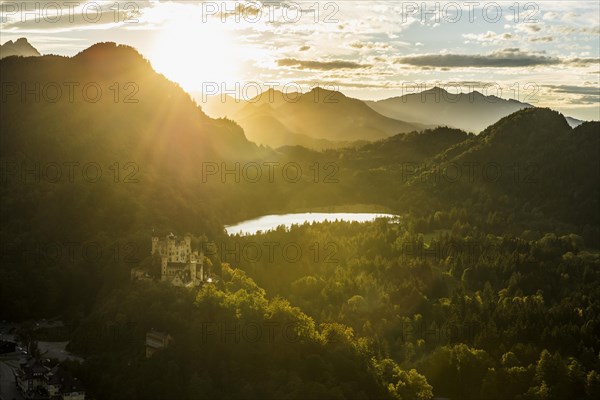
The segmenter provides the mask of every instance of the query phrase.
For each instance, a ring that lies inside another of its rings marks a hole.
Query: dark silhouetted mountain
[[[37,49],[36,49],[28,42],[26,38],[20,38],[13,42],[9,40],[0,46],[0,59],[11,56],[31,57],[34,56],[41,56]]]
[[[24,196],[32,200],[21,209],[2,207],[2,218],[9,231],[24,223],[39,234],[51,229],[56,236],[56,228],[70,221],[64,233],[70,235],[106,231],[129,231],[136,226],[165,222],[187,225],[187,229],[205,230],[208,226],[219,227],[215,216],[207,206],[208,190],[202,183],[202,163],[209,160],[233,159],[237,161],[258,156],[260,149],[246,139],[241,128],[232,121],[208,118],[180,86],[156,73],[145,59],[133,48],[112,43],[99,43],[70,58],[55,56],[31,57],[9,57],[0,61],[0,75],[4,96],[0,113],[1,142],[0,155],[3,160],[26,168],[51,164],[61,166],[62,176],[52,190],[43,190],[49,182],[35,174],[29,177],[40,185],[26,186],[19,174],[11,175],[3,189],[3,201]],[[103,179],[87,186],[80,169],[75,171],[77,184],[69,185],[65,163],[77,163],[81,168],[90,163],[101,166]],[[26,194],[32,189],[37,195]]]
[[[197,107],[191,97],[176,84],[155,73],[148,62],[133,48],[112,43],[99,43],[72,57],[47,56],[27,59],[14,58],[2,60],[2,80],[7,86],[5,106],[2,110],[3,121],[12,128],[3,132],[3,140],[8,147],[3,149],[4,154],[33,150],[26,148],[19,131],[27,132],[29,136],[37,136],[40,141],[58,145],[44,149],[43,153],[65,146],[64,140],[76,135],[87,140],[87,151],[96,152],[98,146],[105,147],[115,140],[120,140],[123,147],[110,149],[124,154],[133,148],[144,157],[151,157],[154,161],[169,162],[175,153],[190,160],[179,159],[179,168],[192,169],[199,157],[237,155],[242,151],[250,157],[257,146],[246,140],[240,127],[230,121],[209,118]],[[73,82],[73,100],[69,99],[68,82]],[[59,97],[54,85],[59,85]],[[15,89],[13,83],[18,83],[19,87]],[[38,87],[37,91],[26,91]]]
[[[600,222],[600,189],[597,184],[600,179],[600,166],[598,162],[600,151],[600,122],[585,122],[572,130],[562,114],[546,108],[528,108],[505,117],[479,134],[449,148],[432,159],[432,166],[424,166],[409,184],[414,190],[409,197],[432,199],[445,203],[458,204],[476,209],[492,209],[491,204],[498,209],[508,208],[529,216],[548,221],[557,220],[583,226],[587,224],[597,227]]]

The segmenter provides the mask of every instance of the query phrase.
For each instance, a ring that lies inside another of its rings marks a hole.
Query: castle
[[[161,281],[165,281],[169,282],[175,286],[184,287],[192,287],[197,286],[204,281],[203,254],[196,251],[192,252],[191,245],[191,237],[187,235],[182,239],[171,233],[163,239],[156,237],[152,237],[152,248],[151,255],[160,257]]]

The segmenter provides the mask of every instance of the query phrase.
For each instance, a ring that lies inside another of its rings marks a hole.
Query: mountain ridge
[[[0,60],[0,83],[21,82],[30,88],[39,87],[39,93],[8,93],[0,109],[0,158],[16,165],[79,165],[76,181],[69,185],[67,171],[62,168],[59,182],[47,190],[45,180],[32,188],[38,194],[22,207],[2,208],[1,216],[8,228],[18,232],[22,223],[28,224],[40,235],[49,230],[57,237],[87,236],[95,231],[110,230],[112,234],[136,230],[148,223],[178,225],[190,231],[220,232],[220,223],[214,213],[209,189],[203,181],[203,165],[208,162],[217,163],[225,159],[240,161],[265,155],[265,151],[246,139],[242,128],[230,120],[209,118],[180,86],[154,71],[146,60],[134,49],[110,42],[97,45],[73,57],[46,56],[38,57],[8,57]],[[91,162],[102,170],[101,181],[88,185],[80,169]],[[2,190],[12,196],[27,189],[18,175],[11,177]],[[42,88],[57,86],[62,87],[62,95],[48,100]],[[63,230],[54,230],[67,217],[76,222]],[[98,97],[91,88],[86,96],[82,88],[88,85],[101,89]],[[74,82],[71,99],[64,83]],[[130,184],[123,183],[127,177],[132,179]],[[20,219],[13,218],[12,214],[21,215]]]
[[[479,133],[502,118],[522,109],[536,107],[531,104],[511,98],[506,99],[493,95],[486,95],[476,90],[469,92],[451,93],[437,85],[430,89],[375,101],[367,100],[365,104],[382,114],[392,118],[403,119],[409,116],[413,117],[415,122],[420,123],[426,122],[437,125],[446,125],[472,132]],[[574,127],[585,121],[570,117],[566,117],[570,126]],[[431,95],[436,95],[433,100]]]
[[[238,122],[244,129],[249,139],[275,148],[281,146],[304,145],[318,150],[345,147],[355,142],[378,140],[399,133],[425,129],[427,125],[411,123],[387,117],[370,108],[361,100],[346,96],[342,92],[316,87],[305,93],[285,93],[271,88],[246,101],[230,97],[214,96],[203,103],[203,107],[215,116],[226,116]],[[271,125],[265,122],[272,121]]]
[[[5,58],[10,56],[31,57],[37,57],[42,56],[37,49],[31,45],[25,37],[23,37],[18,39],[14,42],[10,40],[1,45],[0,46],[0,59]]]

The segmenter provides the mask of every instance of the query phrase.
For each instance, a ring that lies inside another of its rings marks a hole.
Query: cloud
[[[116,11],[113,4],[88,0],[77,2],[61,2],[46,0],[39,0],[34,3],[16,2],[7,4],[0,13],[0,22],[3,26],[2,31],[21,35],[61,33],[75,31],[90,30],[105,30],[121,26],[132,26],[140,24],[140,19],[144,10],[140,7],[133,9],[120,9]]]
[[[478,34],[470,33],[461,35],[466,39],[475,41],[480,42],[500,42],[500,41],[513,39],[514,36],[510,33],[498,34],[492,31],[487,31],[489,32]]]
[[[372,65],[358,63],[350,61],[342,60],[321,61],[311,60],[300,60],[293,58],[285,58],[277,60],[277,65],[283,67],[295,67],[302,70],[306,69],[311,70],[324,70],[347,69],[353,69],[370,68]]]
[[[311,47],[307,45],[305,45],[301,46],[298,50],[299,51],[306,51],[310,50]]]
[[[582,104],[600,103],[600,96],[582,96],[579,100],[581,103]]]
[[[505,29],[509,29],[513,30],[521,37],[525,39],[530,35],[538,33],[543,29],[541,28],[548,29],[549,25],[543,25],[536,23],[519,23],[521,24],[505,25]]]
[[[580,31],[582,33],[592,35],[600,35],[600,27],[594,27],[592,28],[581,28]]]
[[[261,15],[262,11],[262,4],[252,2],[247,4],[236,2],[235,6],[233,10],[227,10],[223,3],[220,8],[224,8],[219,14],[220,17],[226,19],[232,17],[238,19],[253,19],[253,18]]]
[[[517,48],[508,48],[485,55],[445,54],[432,54],[408,56],[398,58],[393,62],[396,64],[404,64],[422,67],[434,67],[438,68],[463,67],[480,68],[525,67],[543,65],[556,65],[562,63],[559,58],[544,56],[539,54],[522,52]]]
[[[544,37],[530,38],[529,41],[532,42],[551,42],[555,39],[551,36],[542,36]]]
[[[564,35],[571,35],[578,34],[589,36],[593,36],[595,39],[600,33],[600,27],[594,27],[590,28],[586,27],[582,28],[573,27],[573,26],[558,25],[553,28],[554,31]]]
[[[565,21],[574,21],[580,15],[573,12],[569,12],[564,15],[563,14],[562,20]]]
[[[391,48],[389,47],[391,46],[387,43],[377,42],[361,42],[357,41],[349,44],[350,47],[356,49],[378,49],[382,50]]]
[[[568,59],[565,59],[563,63],[578,67],[585,67],[591,65],[593,65],[600,66],[600,59],[596,58],[572,58]]]
[[[388,81],[380,82],[373,82],[367,81],[359,82],[344,80],[334,80],[326,82],[329,86],[340,87],[360,89],[387,89],[402,88],[404,84],[397,82],[392,82]],[[303,81],[298,81],[295,83],[310,85],[314,85],[314,81],[310,80],[305,80]]]
[[[544,87],[548,88],[552,93],[559,94],[568,94],[575,95],[578,97],[562,99],[569,104],[591,104],[600,103],[600,87],[596,84],[590,83],[595,86],[560,85],[545,85]]]
[[[587,86],[565,85],[546,85],[546,87],[557,93],[563,93],[576,94],[590,96],[595,96],[598,102],[600,98],[600,88],[597,86]]]
[[[566,100],[566,103],[570,104],[585,105],[600,103],[600,97],[596,96],[585,96],[585,95],[577,98],[571,99]]]
[[[378,81],[373,81],[367,78],[365,79],[356,79],[352,80],[351,78],[343,77],[337,75],[333,75],[332,78],[326,81],[326,86],[342,88],[365,89],[400,89],[405,87],[405,82],[399,81],[384,80]],[[294,83],[310,86],[314,85],[314,80],[307,79],[305,80],[298,80]],[[339,77],[341,79],[335,79]]]

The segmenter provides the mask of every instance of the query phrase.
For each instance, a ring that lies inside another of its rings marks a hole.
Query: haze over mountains
[[[439,87],[434,88],[417,93],[413,93],[377,101],[369,101],[365,103],[378,112],[391,118],[401,119],[410,116],[416,121],[428,121],[432,124],[445,125],[477,133],[504,117],[520,109],[534,107],[530,104],[521,102],[513,99],[507,100],[494,96],[486,96],[477,91],[466,93],[453,94]]]
[[[286,145],[299,145],[317,150],[344,147],[357,142],[378,140],[395,134],[437,126],[447,126],[464,130],[468,132],[478,133],[502,118],[519,110],[535,106],[512,99],[507,100],[494,96],[488,96],[476,91],[468,93],[452,94],[442,88],[436,87],[422,92],[376,101],[364,101],[348,97],[341,92],[318,88],[306,93],[284,93],[271,89],[251,99],[243,100],[226,95],[209,96],[201,105],[210,116],[231,118],[242,126],[249,140],[275,148]],[[574,127],[584,122],[574,118],[566,117],[570,126]],[[195,97],[200,102],[200,94]]]
[[[292,145],[298,145],[313,149],[320,150],[353,146],[407,132],[417,131],[436,126],[447,126],[471,132],[478,133],[502,118],[521,109],[534,107],[530,104],[511,99],[504,99],[493,95],[487,96],[477,91],[466,93],[453,94],[440,87],[377,101],[364,101],[346,96],[340,92],[318,87],[306,93],[285,93],[271,89],[248,100],[237,100],[230,96],[209,96],[206,102],[200,102],[201,95],[195,95],[196,100],[208,114],[214,117],[226,117],[241,125],[248,140],[274,148]],[[0,59],[11,56],[38,57],[42,55],[24,37],[13,42],[9,40],[0,46]],[[571,127],[575,127],[584,122],[575,118],[564,116]]]
[[[36,49],[30,44],[26,38],[19,38],[14,42],[10,40],[1,45],[0,46],[0,59],[11,56],[20,56],[24,57],[41,56],[37,49]]]
[[[212,96],[202,106],[210,115],[231,118],[241,125],[249,140],[275,148],[285,145],[299,145],[316,149],[334,148],[346,146],[353,142],[379,140],[394,134],[424,129],[426,125],[413,123],[384,116],[367,106],[363,101],[345,96],[343,93],[318,87],[306,93],[284,93],[271,89],[251,99],[239,100],[229,96]]]

